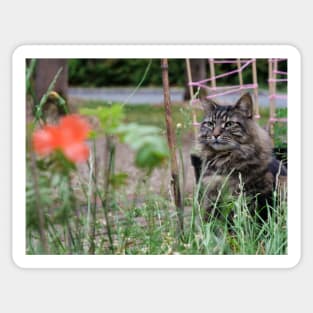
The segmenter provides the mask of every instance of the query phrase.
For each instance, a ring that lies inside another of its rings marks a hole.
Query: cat
[[[235,197],[242,192],[250,199],[250,210],[253,211],[257,210],[260,217],[265,219],[267,215],[266,203],[271,204],[273,192],[278,180],[286,184],[287,168],[273,156],[273,147],[272,140],[267,131],[260,127],[253,117],[253,103],[251,95],[245,92],[234,105],[220,105],[212,100],[207,100],[204,104],[205,116],[200,125],[198,140],[200,147],[201,168],[203,172],[200,179],[199,163],[198,161],[198,170],[196,164],[197,157],[193,156],[192,157],[196,172],[197,180],[201,179],[202,188],[205,193],[205,197],[204,205],[206,213],[206,220],[216,209],[216,203],[220,203],[225,200],[226,195]]]

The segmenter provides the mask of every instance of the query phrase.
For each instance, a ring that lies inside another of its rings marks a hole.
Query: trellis
[[[259,89],[257,75],[257,60],[253,58],[251,59],[217,59],[209,58],[208,62],[210,70],[210,77],[199,81],[192,81],[190,60],[186,58],[186,65],[187,69],[189,90],[192,101],[195,101],[195,96],[193,87],[201,88],[207,91],[207,99],[212,99],[218,97],[222,97],[231,94],[238,93],[242,93],[246,90],[252,90],[254,99],[254,118],[260,119],[259,101],[258,97]],[[268,59],[269,79],[268,77],[269,91],[269,118],[268,123],[271,136],[274,136],[274,129],[273,124],[276,122],[287,122],[287,118],[276,118],[276,99],[281,98],[285,98],[288,96],[277,94],[277,89],[276,87],[277,83],[287,82],[287,72],[278,69],[278,64],[286,59]],[[218,85],[219,80],[231,75],[237,75],[238,77],[239,84],[235,85],[221,86]],[[234,64],[236,68],[227,72],[217,75],[215,69],[215,64]],[[242,72],[251,66],[252,76],[252,82],[248,83],[244,83]],[[196,138],[198,123],[196,117],[195,109],[193,107],[192,117],[194,128],[194,134]],[[282,77],[276,77],[278,76],[284,76]]]

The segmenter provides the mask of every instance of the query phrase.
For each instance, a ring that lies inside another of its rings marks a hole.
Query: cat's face
[[[249,139],[249,123],[251,123],[252,119],[253,106],[251,97],[249,93],[246,93],[239,99],[235,105],[231,106],[221,106],[210,100],[206,104],[206,115],[200,126],[199,141],[201,144],[206,146],[215,151],[228,151],[240,148],[240,145],[246,143]]]

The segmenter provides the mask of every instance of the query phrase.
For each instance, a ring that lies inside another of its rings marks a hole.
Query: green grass
[[[276,255],[287,253],[286,202],[286,193],[282,192],[275,205],[269,209],[270,213],[267,221],[262,222],[254,215],[250,214],[245,196],[241,194],[229,204],[233,207],[235,215],[233,220],[227,222],[220,218],[212,217],[205,223],[202,218],[202,199],[198,196],[200,188],[196,185],[194,195],[185,199],[185,227],[183,236],[177,236],[178,217],[171,203],[168,199],[148,192],[147,188],[143,188],[138,196],[139,202],[131,202],[122,191],[110,198],[110,210],[109,221],[111,225],[111,235],[113,239],[113,250],[110,244],[104,216],[101,208],[97,208],[96,214],[95,235],[92,241],[93,249],[93,254],[100,254],[157,255],[164,254],[205,255],[228,254],[253,255],[257,254]],[[46,211],[48,245],[50,254],[90,254],[91,243],[89,230],[92,226],[89,221],[87,211],[83,208],[73,213],[70,206],[60,208],[62,212],[66,211],[69,224],[64,222],[65,218],[57,220],[55,216],[58,208],[53,212]],[[33,224],[28,226],[27,254],[34,254],[42,253],[38,234]],[[61,199],[68,192],[65,185],[61,185],[59,189]],[[50,196],[50,201],[57,200]],[[31,209],[30,202],[27,209]]]
[[[165,128],[165,118],[164,107],[161,105],[139,104],[134,104],[132,105],[125,105],[124,110],[126,117],[125,122],[131,123],[134,122],[140,124],[157,126],[163,129]],[[187,104],[180,105],[174,104],[172,107],[172,111],[173,119],[175,123],[182,123],[187,118],[187,114],[183,114],[185,112],[189,114],[189,108]],[[94,108],[111,105],[111,103],[100,101],[84,101],[79,104],[79,107],[90,108]],[[198,112],[199,116],[202,112]]]

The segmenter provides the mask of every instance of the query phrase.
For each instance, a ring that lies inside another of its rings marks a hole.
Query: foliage
[[[119,105],[114,105],[110,107],[99,107],[95,109],[83,108],[80,110],[81,114],[98,117],[101,125],[101,129],[104,134],[111,135],[115,135],[123,142],[127,144],[136,152],[135,161],[135,165],[140,168],[147,170],[149,176],[154,168],[161,165],[168,157],[168,151],[165,140],[160,134],[160,128],[153,126],[140,125],[135,123],[126,124],[122,122],[125,115],[124,116],[123,106]]]
[[[83,115],[90,116],[96,116],[99,120],[102,134],[114,134],[115,131],[117,127],[121,124],[125,117],[123,106],[118,104],[114,104],[116,105],[103,107],[98,106],[97,108],[88,108],[84,107],[80,109],[80,113]]]
[[[116,129],[116,134],[120,137],[122,141],[130,146],[136,153],[135,159],[135,163],[139,168],[146,169],[150,173],[156,167],[160,165],[168,158],[169,154],[167,146],[164,138],[160,136],[160,129],[156,127],[152,126],[146,126],[133,123],[126,125],[122,125]]]
[[[69,83],[73,86],[96,87],[123,86],[132,86],[137,85],[140,80],[150,59],[70,59],[68,63],[69,67]],[[185,59],[169,59],[169,80],[172,86],[186,86]],[[151,67],[142,86],[162,86],[162,80],[159,59],[152,59]],[[258,81],[259,85],[263,87],[268,85],[268,64],[267,59],[257,59],[257,63]],[[217,75],[236,69],[236,65],[230,64],[216,64],[215,70]],[[238,75],[231,75],[217,82],[222,85],[232,84],[230,85],[238,84]],[[250,83],[252,82],[252,72],[249,66],[247,69],[242,72],[243,80]],[[287,66],[286,62],[281,62],[281,70],[286,70]],[[207,66],[207,72],[209,78],[209,67]],[[282,87],[278,83],[278,88]]]
[[[133,86],[138,84],[146,68],[150,61],[149,59],[69,59],[69,83],[74,86],[92,86],[96,87],[111,86],[124,86],[129,85]],[[154,59],[152,61],[150,70],[142,86],[157,85],[161,85],[162,83],[160,64],[160,60]],[[175,84],[184,85],[184,60],[175,59],[177,60],[171,60],[170,77]]]

